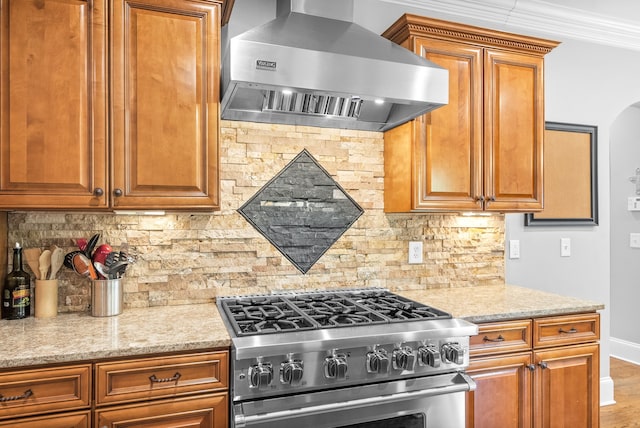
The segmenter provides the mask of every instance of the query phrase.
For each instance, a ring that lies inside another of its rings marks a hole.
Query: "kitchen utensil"
[[[98,275],[99,279],[106,279],[108,278],[108,274],[106,266],[102,263],[97,261],[93,263]]]
[[[39,266],[39,258],[41,254],[41,248],[28,248],[23,250],[23,253],[28,265],[37,279],[42,279],[38,276],[40,275]]]
[[[103,244],[99,246],[98,246],[94,252],[92,256],[92,261],[95,263],[93,264],[100,263],[104,265],[106,258],[109,253],[113,251],[112,247],[108,244]]]
[[[94,280],[97,279],[97,274],[94,267],[91,262],[91,261],[83,252],[79,252],[72,256],[72,262],[74,271],[79,274],[83,276],[87,276]]]
[[[76,270],[74,268],[73,259],[76,254],[83,254],[83,252],[78,250],[76,250],[66,254],[64,260],[63,265],[72,270]]]
[[[77,238],[76,240],[76,244],[80,251],[85,251],[85,250],[87,247],[87,240],[84,238]]]
[[[100,238],[100,234],[95,234],[90,238],[84,251],[85,254],[90,260],[91,258],[94,250]]]
[[[109,266],[106,270],[109,279],[115,279],[120,278],[123,276],[126,269],[129,263],[125,260],[120,260],[116,262]]]
[[[63,250],[59,247],[53,245],[51,253],[51,270],[49,278],[51,280],[56,279],[56,276],[59,270],[62,266],[64,261],[64,255]]]
[[[108,270],[111,266],[120,260],[120,253],[116,251],[112,251],[106,255],[105,261],[104,263]]]
[[[40,274],[39,279],[47,280],[47,274],[49,270],[51,263],[51,250],[46,249],[42,251],[40,256],[38,260],[39,262],[39,272]]]

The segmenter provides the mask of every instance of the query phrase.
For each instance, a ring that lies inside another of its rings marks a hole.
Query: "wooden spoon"
[[[40,276],[39,265],[39,258],[41,254],[41,248],[28,248],[23,251],[28,265],[37,279],[40,279],[39,274]]]
[[[51,271],[48,279],[56,279],[56,276],[59,270],[62,266],[64,261],[64,252],[60,247],[54,246],[51,252]]]
[[[41,252],[39,259],[39,265],[40,279],[45,280],[47,279],[47,274],[51,265],[51,250],[46,249]]]

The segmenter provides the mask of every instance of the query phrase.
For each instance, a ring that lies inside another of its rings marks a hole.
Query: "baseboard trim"
[[[600,406],[605,406],[612,405],[616,403],[614,397],[614,383],[612,377],[601,377],[600,380]]]
[[[610,356],[635,364],[640,365],[640,344],[619,339],[611,337],[610,340]]]

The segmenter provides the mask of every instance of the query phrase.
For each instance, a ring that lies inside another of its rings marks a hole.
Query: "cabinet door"
[[[228,428],[228,396],[226,392],[221,394],[182,399],[150,401],[134,405],[118,406],[96,410],[95,420],[96,428],[125,428],[141,427],[168,428]]]
[[[532,389],[532,373],[529,367],[531,363],[531,352],[486,358],[472,359],[466,372],[473,378],[477,386],[476,390],[467,394],[467,403],[468,427],[479,428],[530,428],[532,423],[531,393]]]
[[[103,190],[107,188],[106,63],[106,25],[104,0],[0,0],[0,208],[28,209],[33,208],[107,208],[107,198]]]
[[[542,162],[544,125],[543,58],[510,52],[487,49],[485,53],[484,110],[484,153],[486,210],[495,211],[541,211],[543,203],[543,166]]]
[[[599,424],[599,345],[595,344],[571,346],[534,352],[534,358],[537,368],[535,372],[535,391],[534,395],[535,423],[535,428],[572,427],[597,428]]]
[[[483,183],[482,178],[482,75],[482,49],[476,46],[438,40],[424,39],[416,39],[416,53],[449,70],[449,103],[419,118],[414,122],[417,129],[414,142],[414,209],[482,210]]]
[[[112,56],[113,95],[112,102],[112,206],[116,209],[218,208],[219,54],[220,5],[212,2],[181,0],[113,0]]]

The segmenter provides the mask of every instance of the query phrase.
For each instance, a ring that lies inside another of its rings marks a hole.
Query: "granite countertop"
[[[38,319],[32,317],[21,320],[0,320],[0,335],[2,346],[0,352],[0,368],[14,367],[140,355],[144,354],[198,350],[231,346],[231,341],[215,304],[198,304],[200,305],[169,306],[135,309],[125,309],[119,316],[105,317],[93,317],[87,313],[59,314],[56,318]]]
[[[417,291],[406,291],[399,293],[408,298],[451,313],[454,317],[461,318],[474,323],[548,316],[584,312],[592,312],[604,309],[604,305],[600,303],[511,285],[497,285],[491,286],[423,290]]]
[[[93,317],[86,313],[62,314],[49,319],[0,320],[0,368],[8,368],[103,359],[119,357],[133,357],[138,355],[229,347],[232,341],[214,303],[201,305],[169,306],[124,310],[121,315],[110,317]],[[455,317],[462,318],[472,322],[481,322],[595,311],[605,308],[602,304],[510,285],[506,286],[491,286],[399,292],[403,296],[449,312]]]

